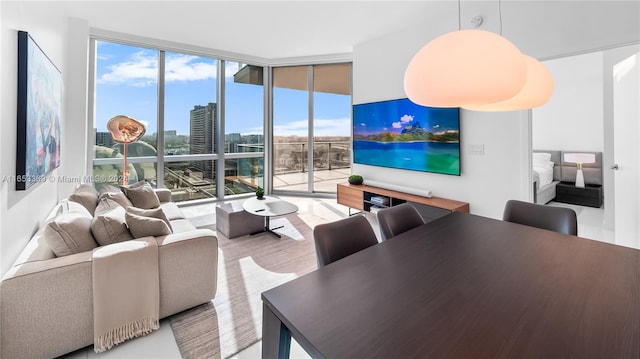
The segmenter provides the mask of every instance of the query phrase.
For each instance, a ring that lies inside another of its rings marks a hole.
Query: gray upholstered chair
[[[378,243],[377,239],[373,230],[367,219],[363,216],[352,216],[344,219],[329,223],[318,225],[313,230],[318,266],[319,268],[329,264]]]
[[[391,207],[382,209],[377,212],[377,216],[382,240],[386,240],[421,225],[425,223],[425,222],[421,215],[415,207],[409,203],[405,203]]]
[[[549,206],[514,200],[510,200],[506,202],[503,214],[503,220],[516,223],[576,236],[578,231],[577,218],[575,211],[569,208]]]

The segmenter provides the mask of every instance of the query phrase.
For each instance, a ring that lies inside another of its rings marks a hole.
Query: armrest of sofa
[[[154,190],[158,198],[161,203],[167,202],[171,202],[172,200],[172,195],[170,190],[165,188],[156,188]]]
[[[0,356],[4,358],[18,358],[55,357],[91,344],[93,340],[93,326],[91,269],[92,263],[91,259],[92,251],[40,261],[34,261],[16,265],[7,272],[0,283],[0,291],[3,298],[0,302],[1,350]]]
[[[217,288],[218,248],[218,241],[213,231],[208,229],[196,229],[188,231],[175,233],[170,235],[156,237],[158,246],[160,281],[160,317],[162,318],[209,301],[214,298]]]

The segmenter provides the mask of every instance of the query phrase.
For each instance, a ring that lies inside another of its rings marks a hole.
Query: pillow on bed
[[[532,161],[534,167],[548,167],[550,162],[554,163],[550,161],[551,155],[550,153],[533,153]]]

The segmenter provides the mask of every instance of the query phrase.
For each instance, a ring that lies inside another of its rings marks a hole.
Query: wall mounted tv
[[[386,101],[353,105],[353,143],[354,163],[453,175],[460,175],[460,153],[459,108],[435,108],[418,105],[405,98]]]

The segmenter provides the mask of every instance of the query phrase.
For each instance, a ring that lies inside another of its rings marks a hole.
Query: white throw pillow
[[[550,162],[551,154],[549,153],[533,153],[532,161],[534,167],[548,167],[548,163]]]

